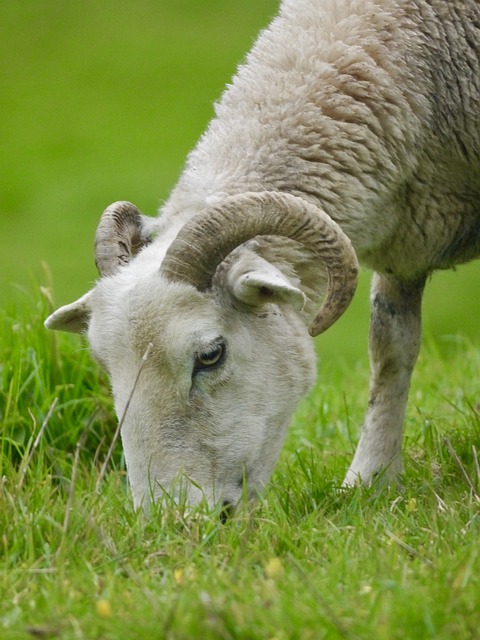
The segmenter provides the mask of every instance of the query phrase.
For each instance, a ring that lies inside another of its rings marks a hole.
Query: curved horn
[[[342,314],[348,306],[356,289],[358,266],[356,255],[348,238],[341,229],[329,216],[316,206],[290,194],[277,192],[253,192],[228,197],[220,204],[208,208],[188,222],[181,230],[169,248],[162,263],[161,274],[173,281],[190,283],[200,290],[207,289],[218,266],[234,248],[256,236],[263,235],[285,236],[304,245],[325,264],[328,274],[328,290],[322,306],[313,321],[309,329],[311,335],[315,336],[329,328]]]
[[[112,204],[103,212],[96,230],[94,243],[95,263],[101,276],[112,275],[119,267],[128,263],[131,257],[144,245],[149,242],[149,223],[150,219],[142,215],[132,203],[125,201],[120,201]]]

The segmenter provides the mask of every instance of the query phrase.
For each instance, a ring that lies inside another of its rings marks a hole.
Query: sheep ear
[[[249,251],[262,258],[270,265],[278,270],[289,283],[300,290],[304,294],[306,301],[302,312],[306,322],[310,323],[315,315],[328,288],[328,277],[325,264],[299,244],[287,238],[262,236],[250,241],[243,246],[244,250]]]
[[[63,306],[53,313],[46,319],[44,324],[46,328],[53,330],[59,330],[76,333],[82,333],[88,328],[88,322],[91,312],[91,299],[92,291],[90,291],[73,303]]]
[[[292,305],[296,310],[302,310],[306,302],[306,298],[303,292],[291,283],[289,279],[278,269],[262,258],[252,252],[248,251],[243,254],[231,267],[228,272],[226,285],[228,289],[236,299],[250,306],[260,306],[266,303],[286,303]]]

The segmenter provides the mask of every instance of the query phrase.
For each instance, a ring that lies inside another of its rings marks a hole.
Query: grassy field
[[[177,508],[157,509],[148,520],[132,511],[120,447],[116,449],[104,478],[101,471],[115,427],[108,382],[91,360],[80,338],[44,332],[43,320],[55,303],[65,303],[84,293],[95,277],[91,246],[98,215],[109,202],[127,198],[152,215],[173,184],[186,156],[212,115],[212,106],[257,32],[275,11],[274,0],[170,0],[87,4],[4,0],[0,5],[0,85],[2,180],[0,195],[0,582],[0,639],[44,638],[113,640],[118,638],[293,639],[341,638],[418,639],[478,638],[480,626],[479,469],[476,455],[480,433],[478,286],[478,264],[434,276],[426,292],[424,345],[414,377],[406,425],[404,480],[400,491],[358,490],[344,492],[338,488],[352,455],[367,399],[368,367],[366,356],[368,274],[363,274],[357,297],[345,317],[318,341],[320,375],[315,389],[298,409],[271,485],[259,504],[246,507],[224,526],[216,514],[199,511],[188,515]]]
[[[71,639],[164,638],[246,639],[397,638],[478,638],[480,581],[479,516],[480,473],[473,444],[479,442],[480,428],[478,397],[479,351],[465,340],[451,341],[447,350],[427,338],[415,378],[407,421],[405,473],[402,490],[340,490],[340,482],[350,459],[366,400],[367,370],[363,363],[353,368],[334,362],[324,364],[315,391],[300,405],[269,489],[258,505],[245,507],[224,526],[216,513],[200,510],[187,514],[175,507],[156,509],[148,520],[133,512],[126,485],[121,451],[117,449],[104,478],[100,472],[115,427],[107,381],[92,364],[82,343],[73,336],[44,335],[40,325],[49,301],[37,299],[1,315],[2,417],[0,508],[1,555],[0,576],[0,638],[18,640],[35,637]]]

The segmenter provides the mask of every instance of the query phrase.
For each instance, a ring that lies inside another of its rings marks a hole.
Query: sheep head
[[[102,217],[96,245],[102,249],[96,259],[103,276],[93,290],[72,304],[57,311],[45,322],[48,328],[78,331],[86,328],[91,351],[110,374],[117,415],[122,421],[122,437],[128,473],[136,507],[172,494],[177,498],[183,491],[192,504],[205,497],[209,503],[236,504],[245,492],[252,496],[262,489],[270,477],[294,408],[315,380],[315,354],[302,313],[307,297],[301,278],[301,266],[268,259],[277,238],[293,243],[306,262],[326,268],[329,283],[324,301],[309,328],[313,336],[326,329],[346,310],[355,289],[358,263],[349,241],[337,225],[315,206],[288,194],[263,192],[233,196],[193,217],[181,230],[162,258],[154,257],[154,268],[145,272],[117,266],[129,262],[134,247],[145,243],[152,226],[130,205],[115,205],[127,213],[128,223],[123,223],[113,204]],[[155,241],[148,250],[155,257]]]

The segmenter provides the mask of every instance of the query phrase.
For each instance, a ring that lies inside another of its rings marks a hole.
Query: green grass
[[[479,352],[465,338],[440,342],[427,337],[415,374],[407,420],[405,448],[406,469],[401,490],[358,489],[345,491],[338,489],[350,459],[366,401],[368,371],[363,362],[352,368],[341,362],[323,363],[316,388],[298,409],[272,481],[262,501],[244,508],[224,526],[217,512],[196,511],[188,514],[178,507],[155,508],[149,520],[133,511],[126,485],[122,453],[118,447],[98,491],[96,485],[115,426],[107,382],[90,359],[80,338],[44,332],[41,324],[50,304],[46,296],[34,294],[2,314],[0,416],[2,421],[0,508],[0,638],[19,640],[35,637],[71,639],[162,638],[289,638],[476,638],[480,624],[479,474],[471,444],[479,443],[480,419],[478,402]]]
[[[406,424],[404,481],[401,491],[338,490],[354,449],[367,400],[368,274],[363,274],[358,293],[348,313],[318,342],[320,373],[317,386],[298,409],[266,497],[222,526],[216,513],[183,513],[181,508],[155,509],[149,520],[133,512],[119,446],[98,491],[96,487],[115,427],[108,382],[92,361],[79,337],[47,333],[42,322],[52,307],[52,290],[59,304],[83,294],[95,277],[91,244],[99,214],[112,200],[129,199],[150,215],[169,192],[191,148],[211,117],[212,106],[258,31],[276,10],[277,0],[149,0],[90,3],[26,0],[0,2],[0,83],[2,186],[0,193],[0,529],[0,639],[42,638],[115,640],[119,638],[321,639],[326,638],[431,639],[477,638],[479,626],[479,474],[472,446],[479,443],[479,327],[477,311],[479,264],[461,267],[457,273],[436,274],[427,288],[424,313],[427,336],[414,377]],[[32,277],[49,285],[47,295],[41,295]],[[55,282],[41,269],[43,260],[49,265]]]

